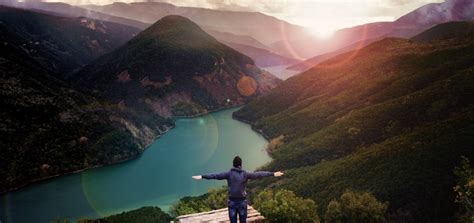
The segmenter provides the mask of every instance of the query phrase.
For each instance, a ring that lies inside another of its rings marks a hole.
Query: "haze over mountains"
[[[145,23],[134,20],[124,18],[124,17],[110,15],[85,9],[78,6],[73,6],[65,3],[57,2],[40,2],[42,1],[32,2],[24,1],[22,2],[6,0],[7,1],[0,1],[0,4],[3,5],[12,7],[21,8],[45,12],[49,14],[55,14],[59,16],[66,17],[86,17],[92,19],[97,19],[97,20],[113,22],[126,25],[135,27],[140,29],[144,29],[150,25],[149,23]]]
[[[257,12],[244,12],[224,11],[200,8],[186,7],[181,7],[166,3],[151,2],[123,3],[115,3],[101,6],[99,5],[87,5],[83,7],[97,11],[150,23],[155,21],[167,15],[180,15],[188,18],[195,22],[205,29],[213,30],[241,35],[245,35],[250,36],[267,45],[286,38],[293,38],[309,35],[303,27],[291,24],[280,19]]]
[[[322,61],[319,54],[337,50],[341,53],[354,49],[359,49],[368,44],[386,37],[393,37],[410,38],[435,25],[452,21],[471,21],[474,17],[474,1],[468,0],[447,0],[446,2],[440,3],[432,3],[421,7],[399,18],[393,22],[379,22],[366,24],[337,31],[328,43],[322,42],[309,42],[304,40],[291,42],[289,45],[293,46],[293,50],[300,52],[301,55],[318,55],[290,68],[303,71],[313,66]],[[317,45],[326,45],[329,44],[329,48],[321,50]],[[286,53],[276,51],[284,55]],[[315,50],[319,52],[310,52]]]
[[[312,35],[303,27],[294,25],[264,14],[252,12],[232,12],[198,8],[176,6],[166,3],[147,2],[135,3],[115,3],[107,5],[85,5],[80,7],[72,6],[62,3],[10,3],[18,7],[23,7],[76,16],[80,15],[103,20],[112,21],[144,29],[151,23],[164,16],[174,14],[181,15],[189,18],[199,24],[202,28],[222,42],[240,51],[254,59],[258,65],[264,67],[296,64],[299,60],[314,57],[318,57],[289,68],[302,71],[321,61],[322,54],[335,55],[356,48],[360,48],[372,42],[385,37],[400,37],[409,38],[434,25],[445,22],[470,20],[473,16],[473,2],[468,0],[449,0],[443,3],[428,4],[405,15],[393,22],[377,22],[339,30],[329,40],[319,39]]]
[[[130,12],[130,19],[119,13],[115,17],[112,9],[121,7],[111,6],[106,10],[96,5],[92,10],[70,5],[64,3],[42,2],[18,2],[12,1],[3,3],[10,6],[38,10],[63,16],[80,17],[86,17],[105,21],[109,21],[126,25],[136,27],[142,30],[158,19],[166,15],[170,15],[174,12],[187,16],[188,11],[181,12],[181,7],[172,6],[175,10],[160,11],[158,14],[148,9],[145,13],[138,6],[134,6],[138,12],[134,14]],[[250,56],[255,60],[257,65],[262,67],[282,65],[289,65],[298,62],[298,60],[273,53],[270,48],[252,36],[252,30],[247,30],[244,35],[239,34],[233,30],[226,32],[227,28],[211,27],[202,26],[206,31],[220,41],[230,46],[239,48],[238,50]],[[217,14],[212,10],[198,10],[193,8],[196,12],[192,13],[204,14]],[[218,15],[213,15],[214,19],[222,20],[225,17],[222,12]],[[237,21],[245,17],[247,13],[236,13]],[[164,7],[170,7],[170,4],[159,5],[162,3],[157,3],[160,9]],[[272,23],[283,22],[271,17]],[[142,3],[145,4],[153,4],[150,6],[157,7],[154,3]],[[149,19],[143,19],[143,15],[148,15]],[[225,27],[228,27],[232,21],[230,19]],[[93,10],[104,10],[106,13],[95,11]]]

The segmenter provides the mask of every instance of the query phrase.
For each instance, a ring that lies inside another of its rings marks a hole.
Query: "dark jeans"
[[[231,223],[237,223],[237,215],[239,215],[240,223],[246,223],[247,213],[247,201],[245,200],[228,200],[228,206],[229,218]]]

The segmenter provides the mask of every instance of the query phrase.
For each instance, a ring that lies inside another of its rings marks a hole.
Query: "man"
[[[283,175],[282,171],[275,172],[261,171],[250,173],[242,169],[242,159],[237,155],[233,160],[233,167],[229,171],[215,174],[202,175],[192,176],[193,179],[197,180],[206,179],[227,180],[228,188],[228,210],[230,221],[232,223],[237,223],[237,214],[239,215],[240,223],[246,223],[247,213],[246,186],[248,179],[257,179],[272,176],[279,177]]]

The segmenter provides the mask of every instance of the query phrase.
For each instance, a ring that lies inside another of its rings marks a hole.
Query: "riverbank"
[[[159,135],[155,136],[152,142],[140,148],[142,152],[134,156],[128,157],[127,158],[110,163],[91,166],[89,167],[67,172],[52,175],[43,177],[41,178],[34,179],[25,183],[21,185],[4,191],[0,191],[0,196],[5,194],[19,190],[25,187],[29,186],[49,180],[59,177],[84,172],[84,171],[98,168],[120,164],[125,162],[139,158],[147,148],[153,144],[153,142],[174,128],[174,126],[167,126],[166,130],[160,133]]]
[[[213,110],[207,110],[204,112],[199,113],[194,115],[184,116],[174,116],[171,118],[178,119],[184,119],[195,118],[206,115],[216,112],[225,110],[235,108],[240,107],[246,104],[242,103],[239,103],[241,104],[232,105],[227,107],[218,108]]]
[[[268,141],[272,140],[271,139],[271,137],[266,134],[263,130],[264,129],[260,129],[256,128],[253,122],[240,118],[234,115],[234,113],[233,112],[232,118],[236,120],[250,125],[252,130],[256,132],[261,135]]]

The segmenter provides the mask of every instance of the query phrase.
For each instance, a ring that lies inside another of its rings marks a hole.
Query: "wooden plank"
[[[210,223],[225,222],[229,222],[228,215],[228,211],[227,207],[222,209],[214,210],[206,212],[197,213],[185,215],[177,217],[180,223],[191,223],[202,222],[202,223],[206,222]],[[249,222],[253,222],[260,221],[266,218],[259,213],[259,212],[252,207],[248,205],[247,214],[247,221]]]

